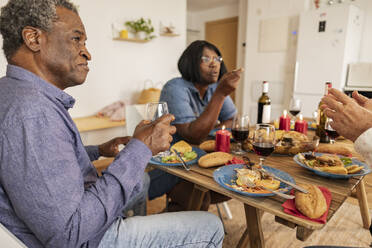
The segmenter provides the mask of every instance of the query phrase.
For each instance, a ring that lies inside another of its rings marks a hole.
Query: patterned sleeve
[[[100,156],[98,146],[86,146],[84,147],[90,159],[90,161],[94,161],[98,159]]]
[[[368,165],[372,166],[372,128],[370,128],[358,137],[354,144],[355,150],[362,155],[368,164]]]

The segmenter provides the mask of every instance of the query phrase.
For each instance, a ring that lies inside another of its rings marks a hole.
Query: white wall
[[[151,79],[154,83],[159,82],[163,84],[174,76],[178,76],[177,63],[178,58],[184,49],[186,41],[186,0],[159,0],[155,1],[147,0],[112,0],[108,1],[94,0],[74,0],[80,7],[80,14],[86,28],[88,36],[87,44],[93,58],[90,64],[90,71],[86,83],[81,87],[72,88],[67,91],[79,100],[71,112],[72,117],[91,115],[106,105],[120,99],[130,102],[134,102],[143,88],[143,84],[146,79]],[[114,21],[117,25],[140,17],[151,18],[155,28],[155,32],[158,37],[147,43],[136,43],[116,41],[112,41],[112,31],[111,26]],[[158,36],[160,21],[167,25],[171,23],[181,35],[177,37],[168,37]]]
[[[96,0],[72,0],[79,8],[80,15],[86,29],[88,37],[87,46],[92,56],[92,60],[89,64],[90,70],[85,85],[65,90],[78,100],[70,112],[73,117],[91,115],[95,113],[101,108],[117,100],[124,100],[129,103],[134,101],[143,87],[143,82],[147,79],[163,84],[174,76],[178,76],[177,61],[185,47],[186,41],[186,0],[138,0],[134,1],[128,0],[112,0],[108,1]],[[155,29],[155,33],[158,37],[147,43],[136,43],[117,41],[113,40],[112,24],[116,22],[116,26],[123,25],[124,21],[140,18],[140,17],[151,18]],[[169,37],[159,36],[160,21],[165,25],[171,24],[176,27],[176,31],[182,35],[175,37]],[[0,63],[0,75],[5,75],[6,58],[1,54]],[[1,6],[6,4],[7,0],[0,0]]]
[[[201,11],[187,12],[187,30],[194,30],[188,32],[188,36],[187,40],[188,44],[197,39],[204,40],[205,38],[205,23],[209,21],[213,21],[238,16],[239,14],[238,4],[232,4],[224,6]],[[199,32],[192,32],[197,31]]]
[[[249,113],[253,124],[257,118],[257,102],[262,90],[261,89],[262,81],[267,80],[270,84],[269,95],[272,101],[272,110],[271,119],[277,118],[283,109],[283,105],[287,105],[291,95],[293,80],[297,39],[296,35],[292,35],[291,32],[297,30],[298,24],[298,14],[306,9],[308,5],[308,1],[304,0],[248,0],[248,8],[245,63],[244,84],[243,113]],[[258,52],[259,42],[260,21],[273,18],[281,18],[284,17],[289,17],[288,40],[288,47],[286,51],[272,52]]]

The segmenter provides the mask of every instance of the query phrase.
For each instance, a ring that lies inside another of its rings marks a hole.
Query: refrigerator
[[[344,88],[347,76],[348,65],[352,63],[358,62],[363,28],[363,11],[354,5],[348,4],[340,4],[338,5],[305,12],[300,15],[294,82],[293,96],[302,100],[303,104],[302,114],[307,117],[311,117],[324,93],[324,86],[327,81],[332,82],[333,87],[342,90]]]

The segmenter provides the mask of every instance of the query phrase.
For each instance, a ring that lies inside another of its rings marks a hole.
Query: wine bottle
[[[320,142],[323,143],[330,143],[330,138],[327,134],[325,124],[326,126],[327,117],[323,111],[320,107],[322,104],[322,102],[320,101],[318,106],[318,110],[317,123],[316,135],[320,137]],[[325,91],[324,96],[328,95],[328,90],[333,87],[331,82],[326,82],[325,85]]]
[[[257,123],[270,123],[271,105],[271,101],[268,95],[269,85],[270,84],[266,81],[263,81],[262,90],[262,94],[258,101],[258,108]]]

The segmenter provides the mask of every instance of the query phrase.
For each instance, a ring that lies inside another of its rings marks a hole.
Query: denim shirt
[[[209,85],[204,97],[205,98],[201,98],[198,90],[192,82],[187,81],[182,78],[174,78],[166,83],[163,88],[161,93],[160,100],[167,102],[168,106],[169,112],[175,116],[175,120],[171,124],[180,124],[189,123],[197,119],[203,112],[209,103],[217,87],[218,83],[219,82]],[[219,114],[218,120],[222,122],[231,119],[236,113],[236,109],[234,104],[229,96],[227,96],[224,101],[223,105]],[[174,142],[180,140],[181,138],[177,133],[174,137]]]
[[[97,247],[106,230],[119,217],[127,201],[141,189],[144,170],[152,154],[145,144],[133,138],[99,179],[91,161],[99,156],[97,147],[84,147],[77,129],[68,112],[75,102],[73,98],[61,90],[32,73],[17,66],[8,65],[6,76],[0,79],[0,222],[23,242],[28,247]]]

